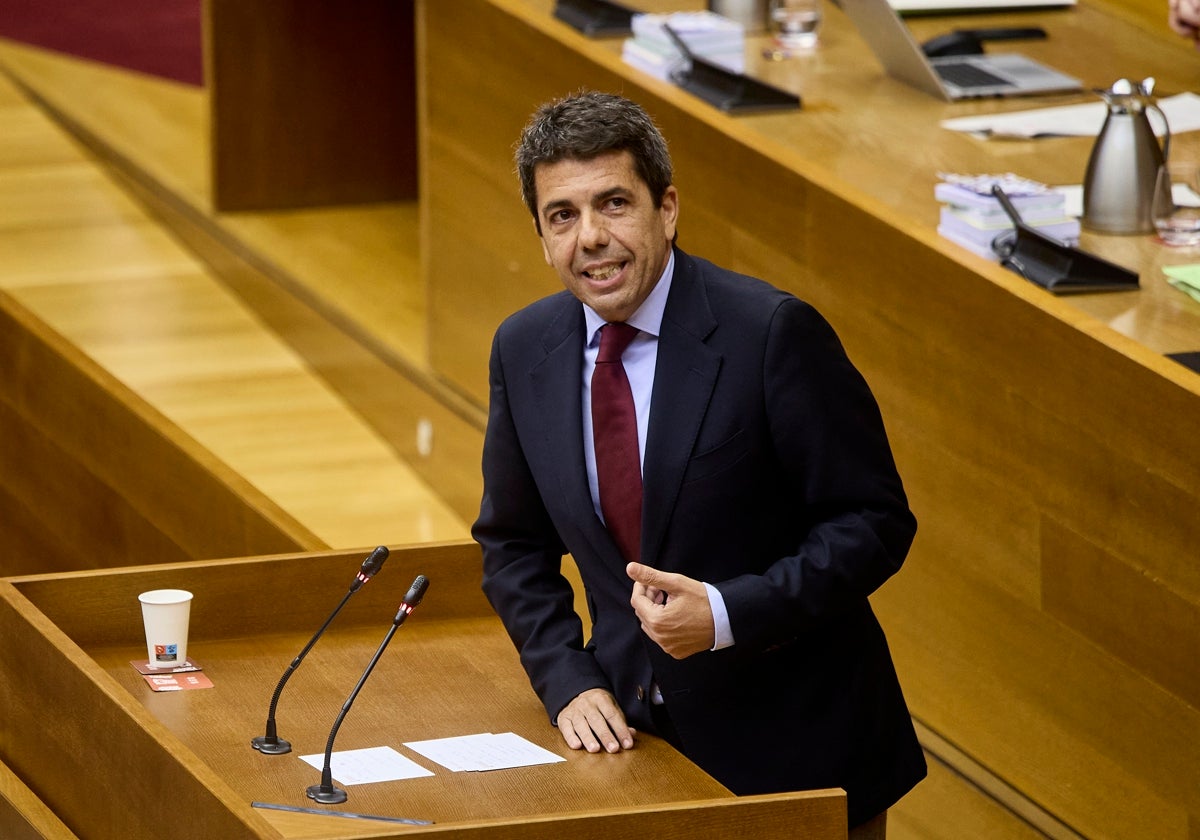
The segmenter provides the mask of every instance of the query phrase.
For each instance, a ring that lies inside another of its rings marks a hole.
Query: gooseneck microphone
[[[262,753],[274,755],[288,753],[291,749],[291,743],[277,736],[275,713],[278,702],[285,685],[305,657],[351,596],[376,574],[379,572],[389,555],[389,550],[384,546],[377,546],[365,560],[346,594],[324,623],[283,673],[274,691],[269,707],[265,734],[252,739],[251,744],[254,749]]]
[[[391,627],[367,666],[364,672],[341,709],[331,729],[326,747],[320,785],[309,786],[305,791],[308,797],[322,804],[338,804],[346,801],[348,796],[345,790],[334,786],[332,782],[331,760],[336,734],[353,703],[393,636],[408,616],[421,603],[430,582],[424,575],[419,575],[413,582],[398,610]]]

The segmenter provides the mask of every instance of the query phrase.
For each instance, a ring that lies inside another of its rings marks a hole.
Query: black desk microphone
[[[1041,39],[1047,38],[1045,30],[1040,27],[961,29],[931,38],[922,45],[922,49],[927,57],[935,57],[957,55],[978,55],[984,53],[983,42],[989,40]]]
[[[378,546],[365,560],[346,594],[321,627],[283,673],[271,698],[266,725],[266,734],[252,739],[251,744],[254,749],[262,753],[274,755],[288,753],[291,749],[291,743],[277,737],[275,713],[280,696],[286,683],[310,650],[351,596],[376,574],[382,567],[389,554],[389,550],[384,546]]]
[[[326,747],[320,785],[309,786],[305,791],[308,797],[322,804],[337,804],[347,801],[348,795],[345,790],[334,786],[332,782],[331,759],[336,734],[355,699],[371,673],[391,639],[408,616],[420,603],[429,585],[428,579],[423,575],[419,575],[414,581],[406,595],[386,635],[338,715],[330,731]]]

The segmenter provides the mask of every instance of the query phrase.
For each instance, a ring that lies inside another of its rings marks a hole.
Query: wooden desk
[[[1139,360],[1154,365],[1158,354],[1200,349],[1200,305],[1161,281],[1161,266],[1191,260],[1189,253],[1161,247],[1151,236],[1118,237],[1084,234],[1083,246],[1142,273],[1143,289],[1138,293],[1056,299],[936,236],[937,205],[932,195],[938,172],[1009,171],[1055,184],[1080,183],[1092,142],[1089,138],[988,142],[939,128],[938,122],[949,117],[1098,100],[1089,94],[947,104],[887,77],[845,17],[830,3],[820,49],[813,56],[772,63],[757,56],[766,38],[750,38],[750,73],[804,96],[803,111],[731,117],[620,62],[620,39],[588,40],[550,16],[553,0],[472,0],[445,8],[423,5],[425,128],[421,141],[425,273],[429,280],[433,362],[438,371],[485,405],[487,353],[479,354],[500,318],[536,295],[557,290],[558,280],[546,267],[523,206],[516,200],[511,148],[535,105],[584,85],[624,91],[647,104],[671,143],[682,201],[680,241],[683,247],[727,265],[758,271],[778,284],[804,289],[811,299],[829,293],[811,286],[854,271],[845,261],[847,247],[865,256],[871,275],[886,275],[887,261],[903,259],[896,249],[939,252],[949,272],[983,276],[1058,320],[1096,322],[1100,339],[1123,346],[1122,335],[1151,351]],[[1119,11],[1088,1],[1073,10],[1009,14],[984,17],[988,25],[1042,25],[1051,35],[1046,41],[1019,41],[1019,50],[1081,77],[1088,87],[1108,85],[1114,78],[1155,76],[1164,95],[1188,89],[1198,58],[1184,39],[1125,26],[1121,38]],[[981,25],[979,16],[912,20],[913,33],[921,38],[956,26]],[[916,276],[899,285],[903,293],[937,296],[932,279]],[[837,260],[836,270],[805,279],[801,274],[823,257]],[[639,4],[653,9],[700,8],[693,0],[661,0]],[[1177,136],[1177,153],[1200,151],[1200,133]],[[1158,368],[1196,389],[1194,377],[1163,363]],[[762,249],[782,250],[785,263]],[[536,57],[513,63],[513,54]]]
[[[0,579],[0,638],[24,641],[0,646],[0,757],[83,840],[164,836],[200,839],[435,836],[470,838],[689,838],[735,831],[758,838],[846,837],[844,793],[833,790],[738,799],[659,739],[643,735],[636,750],[612,756],[569,751],[547,721],[505,633],[479,590],[480,565],[477,546],[452,544],[395,550],[380,574],[354,596],[285,687],[277,711],[279,736],[293,742],[293,753],[267,757],[250,748],[250,738],[262,734],[270,697],[282,672],[345,593],[363,556],[332,552]],[[426,599],[390,644],[341,726],[335,746],[338,751],[419,740],[480,732],[515,732],[566,758],[566,763],[491,773],[452,773],[411,752],[407,755],[435,773],[422,779],[348,786],[349,801],[333,810],[434,820],[429,828],[254,809],[251,801],[313,807],[305,792],[321,775],[297,756],[323,753],[332,722],[386,634],[405,591],[418,572],[432,580]],[[183,587],[194,593],[189,652],[215,684],[211,689],[154,694],[129,663],[145,654],[137,592],[160,587]]]
[[[1200,673],[1189,663],[1200,646],[1200,449],[1194,442],[1200,410],[1200,376],[1161,354],[1200,349],[1200,305],[1162,282],[1160,266],[1197,257],[1161,247],[1150,237],[1084,237],[1083,246],[1141,271],[1141,291],[1059,299],[938,237],[933,187],[939,172],[1012,172],[1052,183],[1079,183],[1092,142],[1086,138],[990,143],[940,129],[939,119],[975,113],[1090,100],[1089,95],[949,105],[886,77],[847,20],[829,3],[821,48],[810,58],[751,64],[754,73],[803,95],[800,112],[731,117],[620,62],[620,39],[590,41],[550,16],[551,0],[462,0],[420,3],[422,249],[430,302],[431,358],[438,374],[483,405],[489,338],[503,316],[560,285],[545,264],[514,177],[510,151],[531,111],[541,102],[586,87],[623,92],[643,103],[664,129],[675,160],[681,207],[680,244],[687,250],[794,291],[828,316],[878,397],[921,529],[907,566],[875,598],[911,707],[923,726],[985,768],[990,778],[1088,836],[1184,837],[1200,819]],[[1200,64],[1190,44],[1098,0],[1082,0],[1075,10],[987,16],[986,25],[1043,24],[1051,38],[1019,48],[1101,87],[1120,77],[1156,76],[1162,93],[1188,89]],[[912,23],[920,38],[981,19],[937,18]],[[1176,136],[1176,149],[1194,148],[1200,137]]]

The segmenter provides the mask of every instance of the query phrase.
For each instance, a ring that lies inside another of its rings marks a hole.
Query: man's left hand
[[[704,583],[679,574],[667,573],[639,563],[628,563],[627,574],[634,582],[631,604],[640,621],[643,631],[667,653],[678,660],[699,652],[711,649],[715,638],[714,620]]]

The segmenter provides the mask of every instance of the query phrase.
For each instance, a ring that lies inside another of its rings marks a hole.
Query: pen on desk
[[[321,809],[255,801],[251,803],[252,807],[274,810],[348,818],[386,821],[414,825],[431,825],[433,821],[396,817],[381,816],[350,812],[325,810]]]

